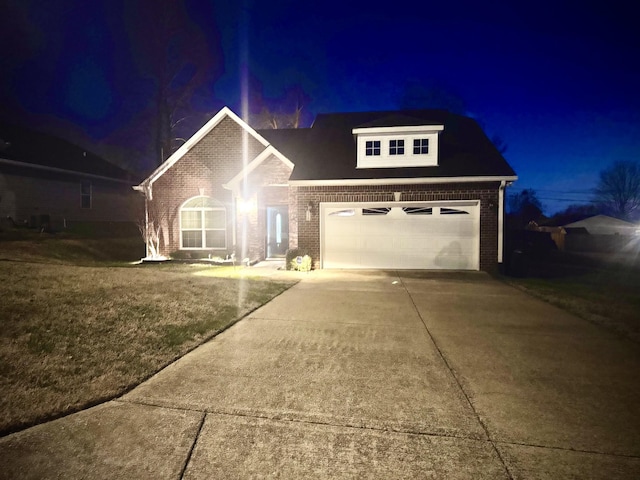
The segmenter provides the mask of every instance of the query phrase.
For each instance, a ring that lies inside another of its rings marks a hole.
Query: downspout
[[[149,235],[149,225],[148,204],[148,198],[145,191],[145,258],[149,258],[149,243],[148,239]]]
[[[502,180],[499,189],[498,212],[498,263],[501,264],[503,263],[504,246],[504,192],[507,185],[506,181]]]
[[[232,192],[232,237],[233,253],[236,253],[237,247],[237,224],[238,220],[237,209],[237,200],[235,188]]]

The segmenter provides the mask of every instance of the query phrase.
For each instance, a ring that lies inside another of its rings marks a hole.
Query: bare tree
[[[543,214],[543,206],[534,189],[529,188],[511,196],[508,201],[508,220],[511,228],[523,228],[531,222],[539,222]]]
[[[189,16],[183,3],[178,0],[140,0],[127,5],[134,13],[129,17],[136,21],[132,28],[131,42],[139,64],[138,66],[153,83],[154,89],[154,96],[150,110],[153,123],[154,151],[157,165],[161,163],[181,145],[181,137],[189,136],[192,132],[191,124],[201,126],[200,117],[189,122],[190,117],[198,117],[204,115],[195,111],[193,101],[199,91],[208,87],[222,72],[222,53],[216,50],[220,45],[212,46],[199,26]]]
[[[150,202],[145,197],[145,210],[144,217],[138,220],[137,225],[146,247],[147,258],[151,258],[156,259],[161,257],[160,252],[160,240],[163,225],[167,219],[168,213],[167,209],[162,205],[157,202]]]
[[[599,182],[594,192],[596,202],[603,206],[604,210],[619,218],[627,220],[631,219],[640,206],[640,166],[637,162],[629,161],[616,161],[610,166],[600,172]]]
[[[252,96],[253,108],[260,108],[259,113],[251,116],[250,122],[254,128],[261,129],[301,128],[303,121],[303,106],[309,102],[309,97],[300,86],[288,87],[282,96],[276,98],[266,99],[262,93],[262,87],[259,81],[255,78],[252,87],[254,91]]]

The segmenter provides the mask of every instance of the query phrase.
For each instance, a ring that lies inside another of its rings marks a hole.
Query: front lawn
[[[86,266],[8,260],[0,260],[0,374],[0,434],[7,433],[120,395],[291,286],[294,282],[245,277],[235,268],[184,265]]]
[[[623,258],[610,258],[606,255],[594,256],[556,252],[548,255],[533,257],[529,259],[527,274],[524,278],[503,277],[507,282],[535,296],[569,311],[584,319],[599,325],[636,343],[640,343],[640,259],[634,255]]]

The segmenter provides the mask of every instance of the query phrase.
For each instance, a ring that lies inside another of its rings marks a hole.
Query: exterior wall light
[[[310,202],[309,202],[306,207],[306,221],[310,221],[313,208],[313,204]]]
[[[257,209],[256,200],[255,198],[248,198],[250,199],[239,197],[237,203],[238,212],[245,215],[251,213]]]

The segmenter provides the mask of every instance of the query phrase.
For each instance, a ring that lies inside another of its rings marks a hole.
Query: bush
[[[312,269],[312,259],[307,250],[303,248],[295,248],[289,249],[286,253],[286,270],[309,271]],[[297,262],[298,257],[302,257],[301,263]]]

